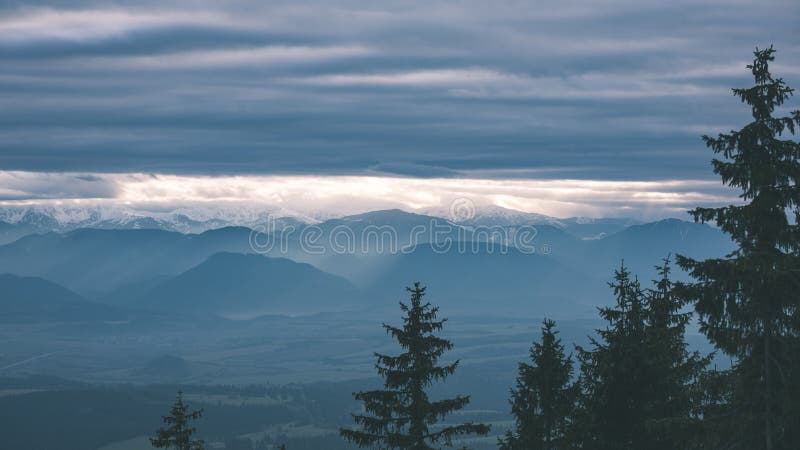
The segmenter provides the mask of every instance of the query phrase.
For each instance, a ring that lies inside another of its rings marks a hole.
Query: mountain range
[[[84,207],[35,205],[36,206],[0,206],[0,245],[11,242],[31,233],[43,234],[50,232],[63,233],[84,228],[113,230],[144,229],[171,231],[182,233],[197,233],[232,226],[255,227],[266,222],[269,216],[280,228],[314,222],[309,218],[302,219],[280,215],[284,212],[280,210],[256,210],[247,208],[235,211],[213,212],[203,209],[176,210],[164,212],[144,211],[118,206],[109,207],[93,206]]]
[[[371,307],[394,307],[398,288],[418,280],[428,285],[437,302],[463,311],[516,310],[522,307],[532,314],[592,314],[595,305],[607,303],[611,297],[605,284],[623,260],[646,283],[655,276],[653,267],[670,254],[679,253],[698,258],[721,257],[734,247],[730,240],[716,228],[675,219],[639,224],[622,219],[588,220],[569,219],[547,220],[537,225],[526,223],[543,218],[506,214],[494,224],[486,214],[457,223],[443,218],[388,209],[309,224],[299,222],[258,232],[249,228],[230,226],[194,234],[154,229],[112,229],[82,228],[69,231],[29,234],[0,247],[0,273],[45,279],[92,301],[123,308],[199,312],[233,316],[279,313],[292,314]],[[524,246],[509,237],[527,227],[536,232]],[[501,235],[497,241],[486,227]],[[444,230],[432,235],[431,229]]]
[[[54,232],[63,233],[83,228],[104,229],[152,229],[185,233],[196,233],[232,226],[258,228],[269,224],[279,230],[289,227],[299,228],[308,225],[354,220],[361,216],[370,216],[381,211],[343,217],[332,217],[328,214],[318,213],[310,216],[282,208],[231,207],[214,209],[208,208],[184,208],[162,211],[150,211],[118,206],[88,206],[28,205],[24,206],[0,206],[0,245],[8,243],[29,234]],[[476,207],[469,217],[458,220],[458,224],[466,227],[491,226],[548,225],[564,230],[580,238],[597,238],[605,236],[642,222],[626,218],[556,218],[544,215],[513,210],[494,205]],[[414,212],[417,216],[432,217],[449,221],[453,219],[449,211],[439,208],[429,208]]]

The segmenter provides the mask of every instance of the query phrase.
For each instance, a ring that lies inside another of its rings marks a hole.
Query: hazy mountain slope
[[[652,278],[653,268],[665,255],[679,253],[700,258],[722,256],[734,246],[717,228],[673,219],[633,226],[601,239],[579,239],[558,226],[547,224],[534,225],[536,233],[532,241],[514,242],[514,236],[525,226],[459,226],[442,219],[389,209],[331,220],[278,236],[259,235],[274,243],[268,255],[311,264],[321,270],[344,278],[360,288],[374,294],[379,287],[394,283],[407,284],[417,278],[427,278],[432,284],[440,273],[450,295],[479,301],[489,289],[493,296],[514,303],[528,297],[533,288],[546,297],[600,303],[606,292],[605,283],[622,260],[647,283]],[[30,235],[0,248],[0,272],[37,276],[52,280],[87,297],[122,303],[137,298],[165,279],[185,272],[218,252],[253,253],[251,246],[252,229],[229,227],[193,235],[155,230],[106,230],[84,229],[62,234]],[[474,252],[447,252],[444,256],[432,251],[429,243],[432,231],[438,244],[474,239],[484,242],[497,231],[513,244],[522,244],[535,251],[534,256],[516,252],[504,258],[487,252],[485,246]],[[407,245],[412,242],[412,236],[417,236],[417,249],[409,254]],[[310,241],[303,229],[314,231],[318,236]],[[450,280],[457,280],[470,288],[463,289]],[[550,265],[533,264],[543,257]],[[388,280],[390,272],[403,275]]]
[[[437,303],[460,312],[471,311],[504,312],[515,311],[532,315],[560,315],[570,312],[579,313],[589,311],[588,305],[594,304],[592,296],[598,285],[602,285],[602,281],[589,275],[577,272],[563,265],[557,259],[537,254],[524,254],[512,248],[489,247],[485,244],[476,245],[468,244],[463,249],[456,245],[446,251],[427,245],[419,246],[409,254],[397,255],[390,265],[373,280],[368,290],[376,298],[386,299],[386,292],[395,293],[397,286],[406,286],[418,280],[430,286],[430,293]]]
[[[604,239],[586,241],[585,251],[571,255],[567,255],[566,259],[586,271],[606,271],[619,266],[622,260],[639,275],[643,282],[649,283],[655,273],[653,266],[660,263],[665,256],[672,255],[672,262],[676,253],[697,258],[722,257],[734,248],[733,242],[720,230],[707,225],[673,219],[629,227]],[[676,267],[676,276],[682,276]]]
[[[514,226],[529,225],[551,227],[559,229],[579,239],[591,239],[603,237],[613,234],[633,225],[642,223],[634,219],[622,218],[585,218],[581,217],[559,218],[501,207],[496,205],[483,205],[470,209],[468,204],[467,211],[460,211],[464,213],[473,213],[473,215],[457,222],[461,225],[472,227]],[[436,216],[447,217],[453,212],[438,209],[429,209],[429,213]]]
[[[432,233],[438,230],[447,235],[456,238],[458,231],[458,226],[444,219],[436,217],[411,213],[395,209],[376,211],[328,220],[317,225],[323,232],[323,236],[331,237],[352,235],[355,239],[356,249],[359,253],[372,253],[378,251],[381,247],[385,250],[393,248],[398,249],[413,243],[423,243],[432,241]]]
[[[109,230],[83,229],[63,234],[30,235],[0,248],[0,272],[37,276],[52,280],[86,296],[93,296],[131,282],[146,280],[165,275],[175,275],[201,262],[212,254],[222,251],[245,252],[249,250],[250,229],[232,227],[207,232],[197,235],[188,235],[157,230]]]
[[[405,212],[398,210],[385,210],[334,219],[312,226],[316,234],[313,240],[304,239],[312,235],[299,230],[289,235],[282,235],[283,242],[279,244],[277,237],[268,254],[277,257],[281,256],[310,263],[328,272],[344,277],[359,286],[368,286],[377,273],[389,266],[397,256],[416,246],[424,246],[432,242],[442,246],[448,242],[473,241],[486,242],[492,240],[501,245],[515,246],[520,245],[537,253],[546,253],[555,248],[565,252],[578,242],[577,238],[552,225],[505,225],[457,224],[441,218]],[[282,253],[281,248],[289,249]]]
[[[37,228],[24,224],[11,223],[0,221],[0,245],[4,245],[30,234],[38,233],[41,231]]]
[[[304,313],[341,310],[361,305],[362,296],[348,281],[321,271],[312,266],[282,258],[274,258],[250,254],[217,253],[202,263],[150,290],[131,306],[172,311],[210,312],[226,315],[253,315],[269,313]]]
[[[21,277],[9,274],[0,274],[0,318],[0,322],[10,323],[31,322],[91,321],[104,320],[119,320],[126,317],[126,313],[116,308],[87,301],[77,294],[59,285],[38,277]]]
[[[558,229],[540,233],[536,254],[525,254],[510,248],[506,254],[478,245],[477,250],[470,245],[463,249],[453,248],[446,252],[439,252],[429,246],[419,246],[414,252],[395,256],[375,273],[369,288],[375,295],[386,286],[406,285],[417,279],[431,284],[445,301],[455,301],[469,308],[483,308],[487,310],[523,308],[529,313],[556,314],[567,311],[581,309],[581,305],[595,305],[609,302],[612,298],[606,282],[610,280],[622,261],[648,286],[655,273],[654,268],[664,257],[678,253],[699,258],[723,256],[733,248],[733,243],[719,230],[708,226],[673,219],[629,227],[604,239],[592,240],[565,239]],[[539,251],[546,242],[549,254],[544,255]],[[674,268],[676,278],[686,277],[678,269]],[[548,230],[547,226],[540,225],[541,230]]]
[[[564,231],[581,239],[600,239],[619,232],[631,226],[642,224],[638,220],[623,218],[592,218],[572,217],[574,218],[560,219],[560,222]]]
[[[470,234],[470,231],[441,218],[405,212],[400,210],[382,210],[328,220],[314,225],[295,228],[293,232],[279,232],[271,236],[259,235],[259,242],[270,243],[269,248],[265,246],[261,248],[269,256],[289,258],[296,261],[309,263],[325,271],[345,278],[359,286],[366,285],[380,268],[386,265],[404,248],[410,245],[430,242],[432,238],[456,240]]]
[[[508,228],[508,236],[511,236],[511,245],[522,250],[527,251],[528,245],[533,249],[534,253],[543,254],[549,254],[561,252],[574,252],[575,249],[583,245],[580,239],[556,226],[541,224],[539,225],[534,225],[535,233],[532,240],[529,242],[523,240],[525,236],[513,237],[515,232],[519,233],[527,229],[524,228]]]
[[[170,275],[160,275],[153,278],[126,283],[119,286],[108,292],[104,293],[97,298],[96,301],[107,304],[114,305],[125,305],[134,304],[143,296],[151,290],[172,278]]]

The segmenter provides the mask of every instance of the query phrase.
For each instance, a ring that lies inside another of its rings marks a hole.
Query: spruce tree
[[[646,341],[646,324],[647,314],[644,297],[640,284],[623,265],[615,274],[614,281],[609,284],[616,298],[615,306],[600,308],[600,315],[608,324],[606,328],[597,330],[598,338],[590,338],[591,349],[576,346],[580,363],[580,376],[578,382],[580,391],[574,423],[570,432],[570,439],[580,448],[604,450],[609,449],[641,449],[648,448],[649,439],[645,428],[646,407],[649,395],[650,374],[644,363],[648,360]]]
[[[730,419],[727,435],[729,448],[765,449],[769,450],[790,448],[797,443],[800,420],[797,414],[798,394],[798,336],[800,329],[800,226],[800,143],[781,137],[785,134],[793,134],[800,123],[800,111],[794,111],[788,116],[774,117],[773,113],[787,101],[794,91],[781,79],[771,76],[769,65],[774,59],[774,48],[762,49],[756,49],[753,63],[747,66],[754,78],[754,87],[733,90],[734,95],[750,107],[753,120],[740,130],[703,138],[707,146],[717,155],[712,162],[714,171],[726,185],[740,189],[742,204],[713,208],[696,208],[690,212],[696,221],[714,223],[733,238],[739,247],[727,257],[699,261],[686,257],[678,257],[678,264],[689,272],[696,282],[682,287],[687,300],[693,302],[700,319],[701,329],[714,345],[734,359],[731,401],[724,415]]]
[[[616,306],[600,309],[601,317],[608,322],[606,329],[597,331],[600,339],[591,339],[592,348],[588,350],[578,347],[581,373],[578,383],[581,390],[570,437],[580,448],[605,449],[636,448],[659,449],[692,448],[700,438],[701,414],[697,412],[703,400],[698,392],[698,383],[703,377],[710,358],[689,351],[685,336],[686,327],[691,320],[691,313],[681,311],[683,305],[670,278],[669,257],[658,267],[659,278],[645,291],[624,266],[615,272],[615,279],[610,285],[616,297]]]
[[[498,446],[504,450],[550,450],[568,448],[565,439],[565,434],[575,398],[575,389],[571,383],[573,364],[571,357],[565,355],[563,346],[556,330],[554,321],[545,319],[541,331],[541,342],[534,342],[530,350],[530,356],[532,364],[520,363],[516,386],[512,393],[511,404],[516,426],[514,431],[508,431],[503,439],[499,439]]]
[[[190,425],[190,422],[199,419],[202,415],[202,410],[190,411],[188,406],[183,402],[182,393],[180,390],[168,416],[162,416],[163,421],[166,426],[159,429],[155,438],[150,438],[151,445],[156,448],[160,448],[178,450],[204,450],[204,441],[192,439],[196,429]]]
[[[426,389],[435,381],[442,381],[455,372],[460,361],[438,366],[438,359],[453,346],[451,342],[434,334],[442,330],[446,319],[437,320],[438,308],[422,300],[426,289],[417,282],[406,290],[411,294],[410,303],[399,302],[404,315],[402,327],[383,324],[384,329],[396,340],[404,352],[396,356],[376,353],[376,369],[384,381],[384,389],[353,393],[355,399],[364,402],[365,414],[353,414],[355,422],[361,429],[341,429],[340,433],[343,438],[363,448],[370,447],[389,449],[427,450],[452,445],[453,438],[470,434],[487,435],[490,427],[482,424],[469,423],[447,426],[437,426],[438,422],[451,413],[461,409],[469,403],[469,396],[458,396],[454,398],[435,401],[429,399]]]
[[[676,294],[674,285],[670,277],[670,258],[666,257],[661,266],[655,266],[660,278],[653,281],[653,287],[646,292],[647,308],[647,324],[645,336],[645,345],[650,356],[646,365],[651,383],[651,395],[647,405],[645,426],[650,437],[649,449],[663,449],[688,448],[696,444],[700,431],[700,418],[697,409],[702,400],[698,395],[697,386],[713,356],[702,357],[697,351],[690,352],[685,337],[686,328],[692,318],[692,313],[683,311],[683,302]]]

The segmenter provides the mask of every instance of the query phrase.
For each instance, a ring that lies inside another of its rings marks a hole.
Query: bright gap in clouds
[[[699,205],[717,205],[736,201],[735,193],[722,188],[719,182],[700,180],[624,181],[561,179],[410,178],[382,176],[288,175],[203,176],[152,174],[93,174],[2,171],[0,175],[0,205],[116,206],[147,211],[205,211],[202,215],[224,215],[225,210],[246,209],[307,218],[327,218],[376,210],[397,208],[407,211],[446,214],[448,206],[456,199],[467,198],[480,207],[490,205],[559,217],[583,216],[590,217],[611,217],[618,216],[646,219],[670,217],[686,218],[686,210]]]

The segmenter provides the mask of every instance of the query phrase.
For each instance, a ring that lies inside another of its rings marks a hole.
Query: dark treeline
[[[671,449],[712,448],[704,420],[710,412],[704,408],[704,400],[711,392],[704,392],[703,381],[712,372],[706,372],[711,358],[688,350],[684,332],[691,319],[691,313],[681,312],[682,301],[669,277],[669,260],[659,268],[662,277],[646,288],[622,266],[610,284],[616,296],[616,305],[599,309],[606,324],[586,348],[576,346],[574,355],[568,353],[558,337],[555,322],[544,320],[541,337],[531,348],[531,363],[521,363],[516,387],[512,392],[512,412],[515,418],[515,428],[500,439],[499,448],[508,450],[529,449]]]
[[[690,211],[696,221],[714,223],[733,238],[739,248],[723,258],[698,261],[676,255],[677,264],[691,275],[693,283],[672,282],[669,256],[658,267],[659,278],[645,285],[622,264],[609,284],[617,301],[598,310],[604,324],[586,346],[565,347],[559,338],[555,321],[544,320],[540,337],[530,349],[530,361],[520,363],[510,402],[515,425],[498,439],[497,446],[506,450],[565,449],[741,449],[790,450],[800,441],[800,202],[800,143],[780,138],[800,127],[800,110],[786,117],[772,117],[794,91],[768,72],[775,51],[771,48],[757,51],[751,69],[756,85],[732,92],[751,108],[753,121],[738,131],[703,138],[716,155],[712,167],[726,185],[741,189],[742,204],[716,208],[700,208]],[[454,344],[438,335],[447,320],[438,318],[438,308],[423,300],[425,289],[418,283],[408,289],[411,301],[401,304],[403,319],[401,326],[383,325],[389,335],[396,340],[402,351],[399,355],[374,354],[383,386],[353,394],[364,406],[353,415],[354,426],[339,431],[344,440],[363,448],[427,450],[461,445],[489,432],[489,425],[469,422],[453,423],[451,414],[465,407],[471,399],[465,395],[436,400],[429,398],[429,387],[455,373],[460,361],[440,365],[440,359]],[[720,370],[710,365],[712,356],[689,351],[685,332],[694,319],[717,350],[733,360],[730,369]],[[295,448],[339,448],[327,437],[294,441]],[[166,423],[185,421],[185,406],[177,403]],[[180,450],[198,449],[183,426]],[[283,444],[272,438],[262,443],[263,448],[280,448]]]

